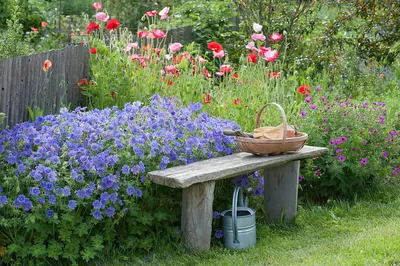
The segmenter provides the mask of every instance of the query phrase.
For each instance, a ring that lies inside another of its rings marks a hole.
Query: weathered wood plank
[[[263,168],[272,167],[284,164],[288,162],[317,156],[322,154],[328,151],[328,148],[305,146],[302,150],[284,155],[272,156],[255,156],[251,154],[243,152],[217,158],[197,162],[182,166],[178,166],[163,170],[150,172],[148,176],[152,182],[163,185],[176,188],[185,188],[194,184],[214,180],[218,180],[236,176]]]
[[[279,222],[289,222],[295,217],[297,210],[298,182],[299,171],[300,165],[300,161],[292,161],[277,167],[264,169],[264,203],[267,219],[268,221]]]
[[[38,108],[43,110],[45,115],[58,112],[62,101],[66,105],[71,104],[72,110],[79,105],[80,93],[77,83],[82,77],[87,77],[89,69],[89,55],[87,47],[81,46],[70,46],[61,50],[49,51],[44,53],[21,57],[11,58],[0,61],[0,112],[5,113],[7,117],[0,129],[4,128],[6,125],[11,126],[29,119],[27,105],[33,109]],[[43,65],[46,59],[51,60],[53,65],[47,72],[42,71]]]
[[[181,226],[183,233],[184,242],[186,247],[200,251],[208,250],[210,248],[212,228],[212,218],[215,181],[205,182],[206,183],[195,184],[187,188],[183,188],[182,205],[182,209]]]

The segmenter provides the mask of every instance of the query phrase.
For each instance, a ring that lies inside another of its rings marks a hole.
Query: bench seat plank
[[[292,152],[284,155],[270,156],[255,156],[249,153],[243,152],[197,162],[186,165],[173,167],[163,170],[149,172],[148,176],[152,182],[158,184],[176,188],[186,188],[194,184],[199,183],[218,180],[236,176],[246,173],[265,168],[275,167],[284,164],[288,162],[317,156],[327,152],[328,148],[309,146],[304,146],[303,149],[297,152]]]

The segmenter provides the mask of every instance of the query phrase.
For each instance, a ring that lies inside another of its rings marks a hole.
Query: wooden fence
[[[6,59],[0,62],[0,113],[5,113],[7,117],[1,126],[0,123],[0,129],[7,125],[12,126],[18,123],[29,120],[28,106],[33,109],[38,107],[42,110],[44,115],[58,112],[60,107],[69,105],[73,108],[79,105],[80,95],[80,90],[77,85],[79,80],[88,76],[89,66],[88,62],[89,54],[86,47],[82,46],[69,46],[61,50],[50,51],[45,53]],[[44,62],[48,59],[52,62],[52,66],[46,73],[43,69]]]

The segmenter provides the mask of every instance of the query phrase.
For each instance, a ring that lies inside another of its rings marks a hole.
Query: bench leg
[[[212,228],[212,217],[215,181],[208,181],[210,182],[199,183],[183,189],[182,214],[181,226],[182,228],[185,246],[191,249],[194,249],[198,251],[204,251],[210,248]]]
[[[264,169],[264,195],[265,209],[268,221],[281,222],[279,221],[287,222],[291,221],[296,214],[297,209],[298,181],[300,161],[293,161],[274,168],[268,168]]]

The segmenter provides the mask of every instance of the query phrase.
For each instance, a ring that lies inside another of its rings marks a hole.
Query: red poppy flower
[[[77,84],[78,86],[87,85],[88,85],[88,82],[86,78],[84,78],[80,80]]]
[[[31,27],[31,30],[36,33],[37,31],[38,33],[38,29],[33,27]]]
[[[52,66],[52,62],[49,60],[45,60],[43,68],[43,72],[44,70],[45,72]]]
[[[239,77],[237,73],[234,73],[232,76],[233,78],[238,79]]]
[[[90,34],[92,31],[97,30],[100,28],[100,24],[96,24],[95,22],[91,21],[89,25],[85,27],[89,30],[87,30],[87,34]]]
[[[248,62],[251,62],[256,63],[257,61],[257,54],[253,53],[249,53],[247,58]]]
[[[141,38],[143,38],[148,36],[148,32],[146,31],[139,31],[138,33],[138,37]]]
[[[203,95],[204,100],[204,104],[210,104],[211,102],[211,98],[210,94],[207,93]]]
[[[309,86],[308,84],[304,84],[300,86],[297,90],[299,93],[304,95],[307,94],[311,93],[311,89],[310,91]]]
[[[208,45],[208,49],[215,52],[219,53],[223,48],[222,45],[216,42],[210,42]]]
[[[144,14],[150,17],[156,16],[157,15],[157,11],[155,10],[151,10],[153,11],[148,11]]]
[[[88,51],[92,54],[96,54],[97,53],[97,49],[94,47],[95,48],[92,48]]]
[[[170,79],[167,83],[167,84],[171,86],[173,83]]]
[[[280,78],[280,73],[278,72],[271,72],[273,73],[268,73],[268,77],[279,78]]]
[[[208,71],[206,68],[203,70],[204,75],[208,78],[211,78],[212,76]]]
[[[235,98],[237,99],[234,99],[233,103],[234,105],[238,105],[242,103],[240,98]]]
[[[111,96],[115,101],[116,95],[115,97],[115,92],[113,91],[111,92]]]
[[[116,19],[112,19],[110,20],[109,20],[106,26],[107,31],[108,30],[112,30],[116,29],[120,27],[120,24],[118,20]]]

